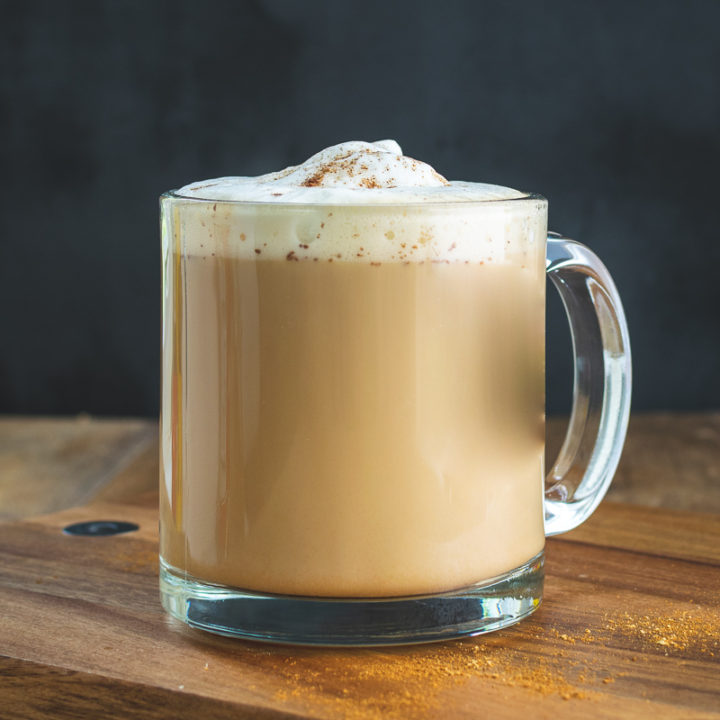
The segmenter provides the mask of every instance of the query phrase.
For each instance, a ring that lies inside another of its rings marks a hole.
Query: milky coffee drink
[[[171,571],[183,577],[258,592],[323,597],[392,597],[445,592],[485,581],[521,566],[543,549],[545,201],[499,186],[447,181],[427,165],[404,156],[396,142],[349,142],[324,150],[299,166],[256,178],[225,178],[194,183],[177,192],[164,214],[164,344],[162,411],[161,558]]]

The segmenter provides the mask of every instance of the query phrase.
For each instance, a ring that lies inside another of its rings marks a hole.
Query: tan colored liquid
[[[174,355],[165,372],[164,389],[171,411],[164,419],[164,455],[161,500],[161,553],[166,563],[203,581],[273,593],[324,596],[394,596],[441,592],[470,585],[518,567],[543,549],[544,347],[544,269],[538,260],[531,268],[511,263],[368,263],[239,259],[207,255],[168,258],[176,268],[174,285],[169,289],[166,340],[173,334]]]

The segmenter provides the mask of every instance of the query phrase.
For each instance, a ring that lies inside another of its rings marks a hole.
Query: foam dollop
[[[524,196],[520,191],[495,185],[447,180],[427,164],[403,155],[400,146],[393,140],[383,140],[371,143],[359,141],[345,142],[320,151],[301,164],[278,171],[254,177],[225,177],[196,182],[185,186],[176,193],[181,196],[207,200],[321,204],[344,203],[376,204],[415,202],[452,202],[510,199]]]

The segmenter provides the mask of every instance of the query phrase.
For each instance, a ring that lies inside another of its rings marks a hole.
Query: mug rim
[[[490,206],[495,207],[505,204],[515,204],[527,202],[540,202],[547,205],[549,201],[545,197],[537,193],[521,191],[521,195],[510,198],[494,198],[438,201],[414,200],[383,202],[342,201],[338,202],[299,202],[256,200],[241,200],[212,198],[184,195],[177,189],[172,189],[160,194],[160,200],[181,201],[191,203],[215,203],[220,205],[253,207],[257,206],[288,209],[301,209],[327,207],[342,207],[386,209],[415,207],[419,208],[478,207]]]

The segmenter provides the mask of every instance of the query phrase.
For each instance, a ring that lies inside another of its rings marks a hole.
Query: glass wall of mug
[[[477,202],[393,205],[288,205],[187,199],[170,194],[163,197],[163,361],[160,508],[161,593],[167,610],[191,624],[221,633],[264,639],[327,644],[419,641],[479,632],[513,623],[536,608],[542,593],[544,449],[545,255],[547,202],[539,196]]]

